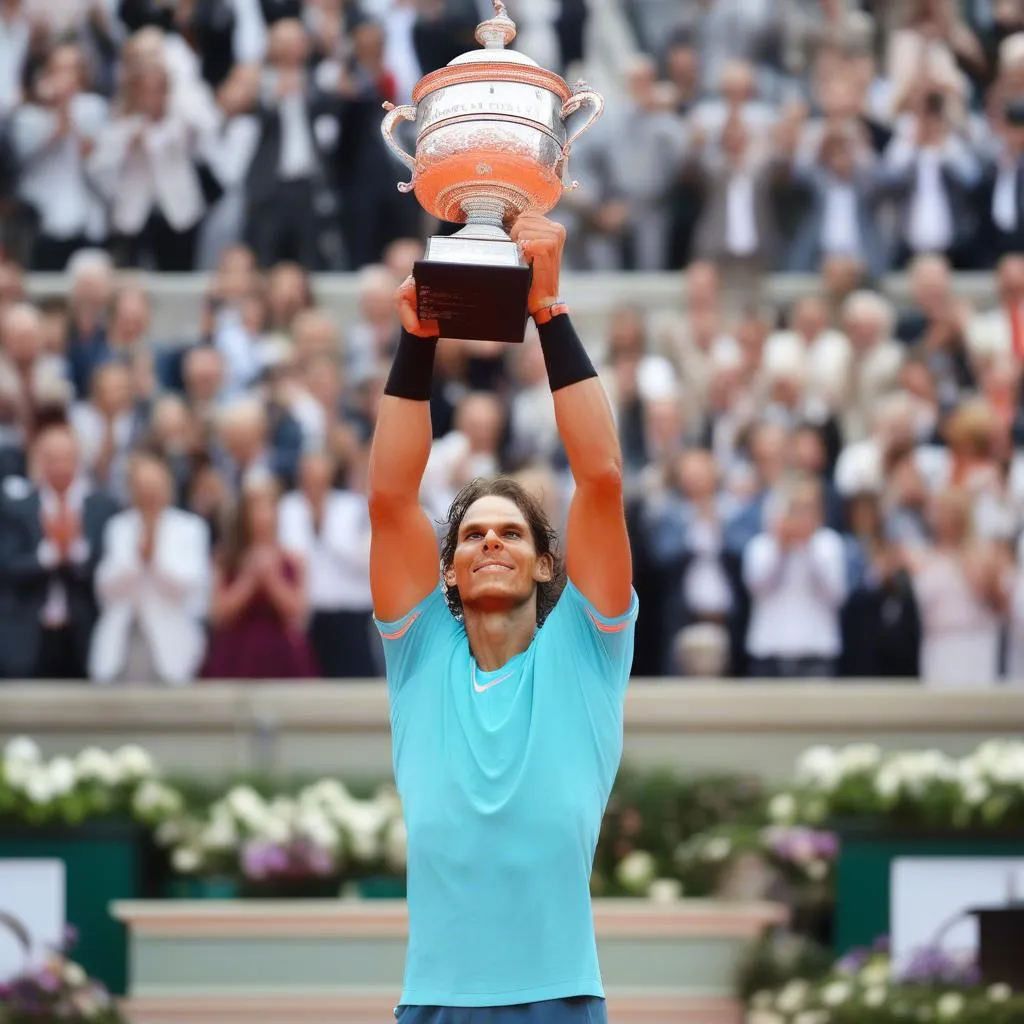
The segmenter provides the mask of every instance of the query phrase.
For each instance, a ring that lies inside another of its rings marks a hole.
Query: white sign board
[[[894,970],[900,972],[915,951],[936,946],[951,954],[977,954],[978,940],[977,919],[962,916],[968,909],[1004,906],[1013,899],[1024,899],[1024,858],[998,857],[907,858],[895,859],[890,868],[890,922],[892,953]]]
[[[0,982],[7,981],[27,968],[44,962],[54,949],[59,949],[63,942],[66,920],[66,887],[64,862],[58,859],[0,859]],[[30,947],[27,953],[17,931],[27,935]]]

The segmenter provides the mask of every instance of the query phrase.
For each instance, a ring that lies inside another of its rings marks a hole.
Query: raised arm
[[[419,504],[420,487],[433,441],[429,401],[438,330],[436,322],[420,322],[416,313],[414,284],[411,277],[397,290],[396,301],[402,328],[402,336],[381,401],[371,447],[368,475],[368,496],[371,525],[370,578],[374,612],[379,621],[393,622],[402,618],[439,586],[440,572],[437,540],[431,523]]]
[[[553,394],[557,426],[576,486],[569,510],[566,541],[566,566],[569,579],[600,614],[611,618],[628,612],[632,598],[632,563],[623,504],[622,457],[615,424],[605,390],[569,319],[567,307],[558,296],[561,257],[565,241],[565,228],[536,214],[528,213],[519,218],[510,232],[534,267],[529,304],[530,312],[536,321]]]

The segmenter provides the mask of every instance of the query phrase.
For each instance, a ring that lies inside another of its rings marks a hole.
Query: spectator
[[[131,507],[110,519],[104,534],[102,556],[96,571],[96,592],[101,609],[89,656],[89,676],[94,682],[149,686],[158,684],[181,685],[192,681],[202,662],[206,644],[203,622],[209,597],[209,539],[207,527],[199,517],[172,507],[174,482],[164,461],[151,454],[134,454],[130,471]]]
[[[823,527],[820,484],[806,477],[788,481],[776,494],[776,503],[768,514],[769,531],[756,536],[743,555],[743,579],[751,594],[752,606],[746,644],[751,661],[749,674],[756,678],[826,678],[836,674],[841,648],[839,613],[848,592],[842,541],[836,533]]]
[[[138,422],[132,399],[130,367],[118,362],[109,362],[97,368],[93,375],[89,400],[77,403],[70,409],[69,418],[81,448],[83,469],[94,487],[105,490],[123,500],[127,497],[127,470],[132,446],[142,434],[142,425]]]
[[[74,435],[66,426],[50,425],[38,433],[32,445],[32,474],[36,487],[22,497],[5,497],[0,508],[0,577],[8,606],[1,628],[7,632],[0,646],[0,660],[4,677],[65,680],[84,679],[90,641],[97,613],[92,580],[100,554],[104,529],[117,506],[101,492],[94,492],[81,476],[78,451]]]
[[[950,488],[936,495],[930,506],[930,524],[934,534],[934,546],[917,554],[910,562],[922,622],[921,677],[925,685],[937,687],[992,686],[998,675],[1001,620],[1008,598],[1006,573],[995,548],[973,538],[969,497],[965,491]]]
[[[310,269],[320,269],[321,257],[316,198],[325,189],[326,152],[337,141],[336,98],[321,91],[305,72],[310,45],[303,25],[298,19],[284,19],[276,22],[269,32],[266,64],[260,86],[257,112],[260,134],[247,176],[247,240],[264,268],[282,259],[296,259]]]
[[[136,265],[147,259],[160,271],[189,271],[194,265],[199,225],[206,208],[196,163],[200,147],[200,125],[185,112],[171,103],[171,74],[163,63],[151,63],[130,71],[125,79],[117,116],[103,128],[90,161],[90,170],[111,206],[113,243],[121,264]]]
[[[317,452],[305,455],[300,465],[298,489],[284,496],[279,509],[279,534],[282,547],[301,558],[306,567],[310,615],[308,638],[323,677],[332,679],[373,677],[382,673],[382,655],[378,633],[373,624],[369,580],[369,515],[365,493],[337,486],[332,478],[336,470],[330,457]]]
[[[317,677],[318,671],[305,634],[308,602],[305,564],[296,555],[283,549],[278,543],[277,488],[268,478],[247,481],[216,556],[210,613],[211,627],[210,647],[202,675],[209,679],[293,679]]]
[[[62,271],[76,250],[103,243],[106,233],[105,212],[86,175],[86,165],[107,118],[107,104],[101,97],[87,92],[82,54],[75,45],[61,45],[51,51],[35,91],[40,103],[22,105],[14,114],[12,128],[15,152],[21,169],[19,196],[33,209],[38,225],[32,253],[32,266],[39,271]]]

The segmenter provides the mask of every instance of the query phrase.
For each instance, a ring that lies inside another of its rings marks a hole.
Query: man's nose
[[[501,546],[501,540],[493,529],[486,533],[483,544],[485,550]]]

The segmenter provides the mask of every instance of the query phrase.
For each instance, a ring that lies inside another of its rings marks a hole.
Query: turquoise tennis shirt
[[[622,754],[623,704],[631,663],[638,602],[634,591],[629,611],[617,618],[603,617],[570,582],[528,648],[497,671],[483,672],[476,667],[463,625],[451,614],[440,587],[398,622],[376,623],[384,639],[393,743],[393,764],[407,827],[409,939],[401,1004],[436,1006],[497,1006],[603,993],[590,902],[589,881],[600,825]]]

